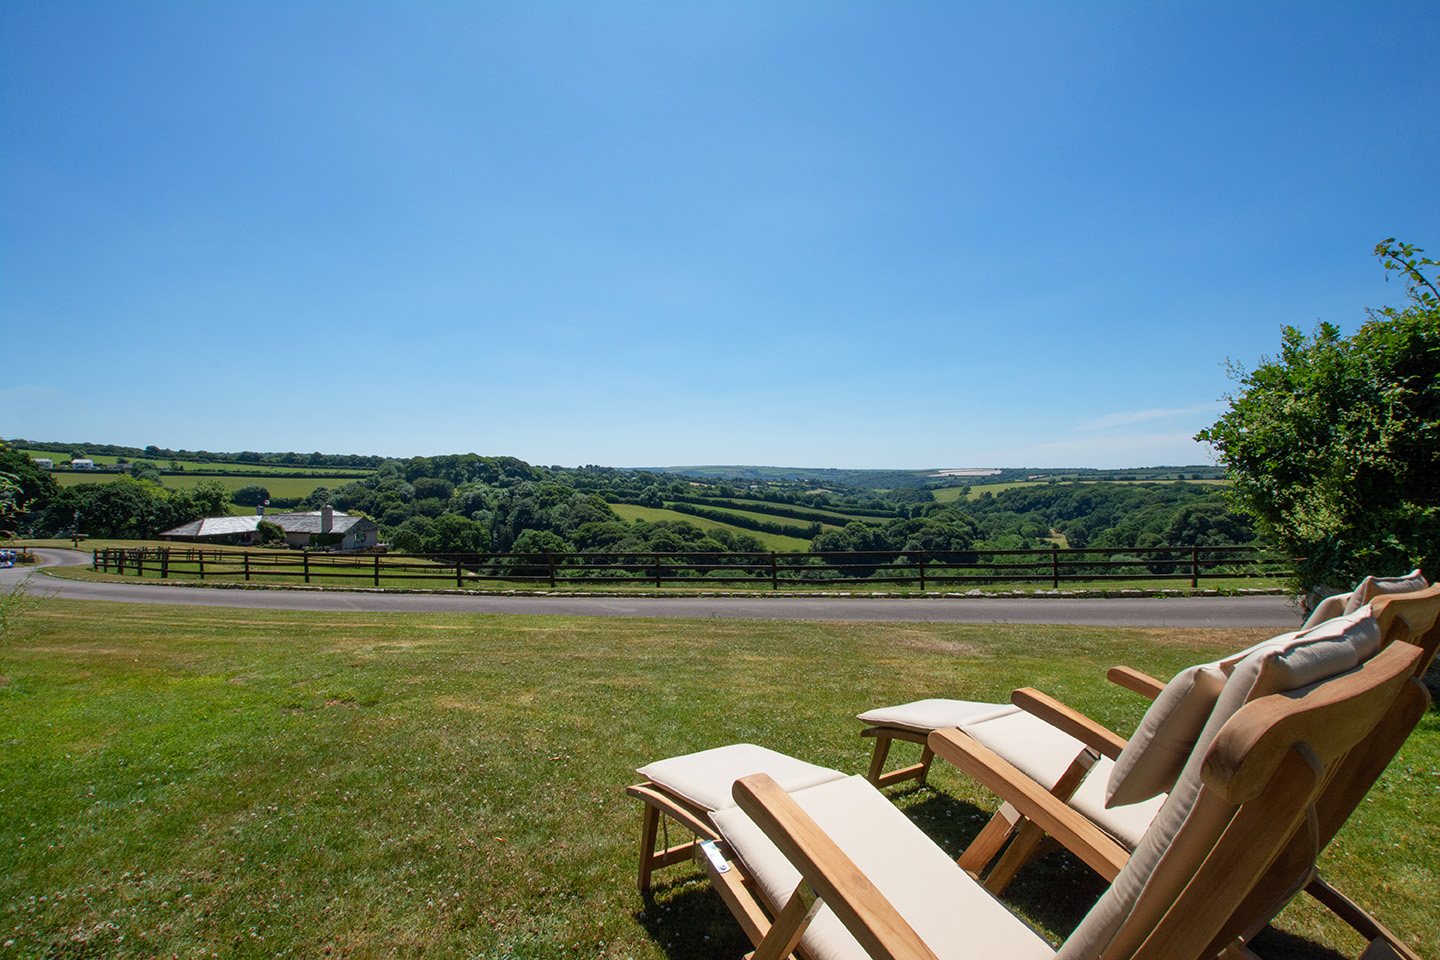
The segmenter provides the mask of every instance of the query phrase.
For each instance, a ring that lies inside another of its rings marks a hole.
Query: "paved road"
[[[751,598],[665,598],[461,596],[332,590],[251,590],[206,588],[150,583],[114,583],[65,580],[37,574],[31,580],[31,591],[38,595],[77,599],[219,607],[362,612],[452,612],[633,617],[770,619],[854,621],[1066,624],[1104,626],[1240,627],[1296,628],[1300,618],[1288,598],[1275,596],[1148,599],[1110,599],[926,598],[922,599],[757,597]],[[72,550],[36,549],[43,566],[89,563],[90,554]],[[25,570],[0,570],[0,588],[27,576]]]

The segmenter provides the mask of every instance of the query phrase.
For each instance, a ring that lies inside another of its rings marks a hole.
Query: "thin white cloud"
[[[1223,402],[1213,401],[1185,408],[1157,408],[1145,410],[1112,413],[1076,426],[1076,431],[1091,431],[1106,430],[1141,423],[1179,418],[1201,413],[1214,414],[1224,407]]]
[[[1214,459],[1206,445],[1197,442],[1187,433],[1146,433],[1077,438],[986,450],[972,459],[979,463],[993,463],[1006,466],[1035,466],[1039,467],[1084,466],[1105,469],[1167,465],[1197,465],[1213,463]]]

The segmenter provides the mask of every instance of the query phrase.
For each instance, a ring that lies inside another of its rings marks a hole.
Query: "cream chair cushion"
[[[857,776],[794,792],[790,795],[881,892],[941,960],[999,957],[1005,960],[1050,960],[1055,953],[1048,943],[973,880],[900,811],[862,777]],[[711,818],[768,901],[778,908],[786,903],[801,879],[798,871],[740,809],[734,807],[713,813]],[[800,942],[815,960],[865,960],[867,955],[827,905],[819,911]]]
[[[1352,613],[1379,596],[1386,594],[1412,592],[1425,589],[1429,584],[1418,568],[1403,576],[1386,578],[1365,577],[1352,592],[1333,595],[1321,601],[1305,622],[1303,629],[1308,629],[1330,619]]]
[[[1014,713],[983,721],[963,725],[962,729],[980,743],[1006,760],[1033,780],[1048,789],[1052,788],[1069,766],[1087,747],[1084,743],[1032,714],[1017,709]]]
[[[1071,807],[1104,830],[1129,850],[1134,850],[1165,802],[1166,793],[1139,802],[1111,807],[1107,805],[1108,782],[1116,762],[1103,756],[1095,765],[1068,802]]]
[[[1191,666],[1180,672],[1168,683],[1150,706],[1116,762],[1109,780],[1109,799],[1112,804],[1134,804],[1166,792],[1173,786],[1224,686],[1227,676],[1220,661]]]
[[[735,780],[756,773],[767,773],[788,792],[846,777],[839,771],[804,762],[764,747],[743,743],[724,746],[654,762],[638,769],[641,776],[704,810],[724,809],[734,805],[731,789]]]
[[[1018,712],[1019,708],[1012,705],[936,698],[932,698],[895,706],[873,710],[857,715],[857,719],[867,724],[893,727],[916,732],[923,732],[960,726]]]
[[[1378,624],[1373,624],[1368,604],[1342,616],[1310,628],[1279,635],[1224,659],[1186,669],[1169,683],[1149,709],[1119,758],[1108,782],[1108,801],[1111,806],[1141,802],[1169,790],[1191,753],[1222,688],[1239,663],[1252,654],[1264,650],[1281,650],[1299,643],[1345,636],[1349,644],[1362,643],[1356,652],[1362,662],[1379,648]],[[1374,627],[1357,632],[1346,632],[1362,620],[1369,620]],[[1171,696],[1171,689],[1179,683],[1183,687]]]

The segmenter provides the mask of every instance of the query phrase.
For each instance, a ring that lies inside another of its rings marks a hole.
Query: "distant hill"
[[[947,486],[1031,480],[1081,481],[1133,480],[1220,479],[1225,475],[1223,469],[1214,465],[1155,466],[1109,470],[1068,467],[1028,467],[988,468],[986,473],[955,475],[956,471],[970,468],[941,467],[916,470],[896,470],[789,467],[749,465],[690,465],[635,469],[709,479],[741,479],[759,481],[801,481],[819,486],[832,485],[884,490],[905,487]]]

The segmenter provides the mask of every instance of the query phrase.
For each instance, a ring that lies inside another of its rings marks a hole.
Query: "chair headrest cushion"
[[[1298,651],[1319,649],[1313,643],[1331,639],[1347,645],[1359,663],[1365,661],[1379,649],[1379,632],[1366,605],[1345,617],[1335,619],[1310,629],[1286,633],[1252,646],[1222,660],[1190,667],[1175,677],[1154,701],[1117,760],[1108,785],[1107,807],[1141,802],[1171,789],[1189,757],[1228,680],[1242,661],[1258,651],[1280,655],[1281,670],[1294,659],[1296,671],[1303,675],[1308,661]],[[1356,624],[1369,619],[1372,629],[1358,629]]]

